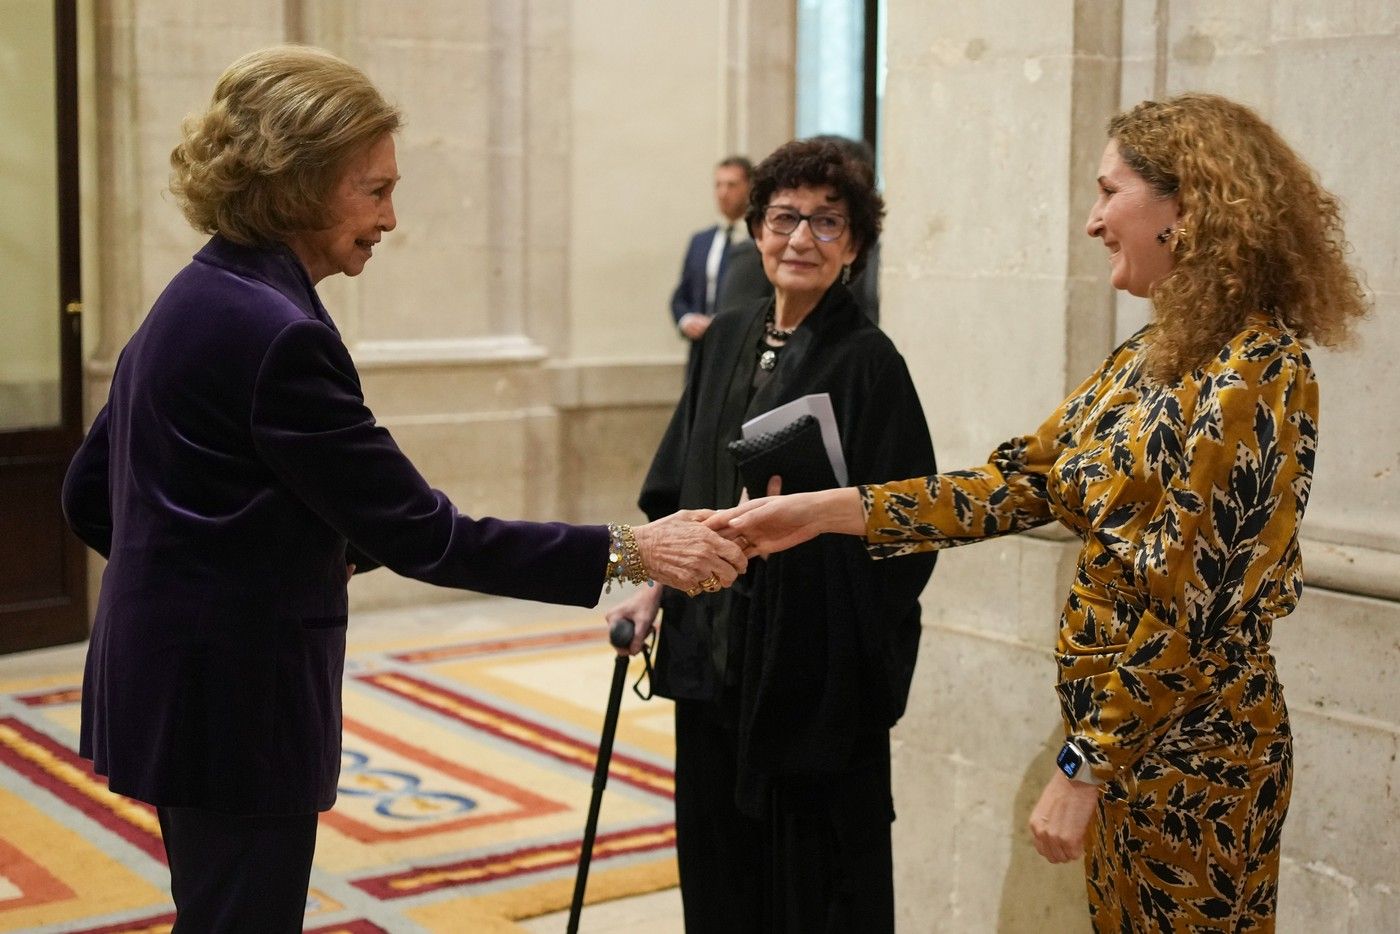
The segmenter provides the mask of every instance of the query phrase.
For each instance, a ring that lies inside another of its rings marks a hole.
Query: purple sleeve
[[[311,510],[348,539],[352,546],[397,573],[435,584],[497,595],[582,606],[597,605],[606,569],[608,540],[606,527],[473,518],[461,515],[445,495],[428,484],[365,405],[355,367],[339,337],[322,323],[309,320],[288,325],[271,343],[257,377],[251,419],[252,437],[262,459]]]
[[[61,496],[63,513],[70,528],[85,544],[106,558],[111,555],[112,523],[109,484],[108,408],[104,406],[97,416],[70,464],[65,476]]]

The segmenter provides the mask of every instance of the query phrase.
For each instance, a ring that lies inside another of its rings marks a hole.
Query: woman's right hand
[[[1101,786],[1072,781],[1057,770],[1050,778],[1032,812],[1029,823],[1033,844],[1038,853],[1052,863],[1063,863],[1081,859],[1085,850],[1088,828],[1098,808]]]
[[[865,535],[864,511],[857,488],[847,487],[815,492],[763,497],[717,513],[707,520],[707,525],[740,544],[748,556],[766,555],[793,547],[824,533]]]
[[[633,621],[635,627],[633,639],[629,646],[616,649],[619,655],[636,655],[655,626],[661,601],[663,587],[659,585],[641,587],[625,600],[607,612],[605,616],[610,632],[613,622],[624,617]]]

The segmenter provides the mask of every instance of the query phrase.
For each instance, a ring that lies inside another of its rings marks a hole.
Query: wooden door
[[[0,216],[5,220],[0,236],[0,653],[81,640],[87,636],[86,553],[80,542],[68,532],[61,514],[59,492],[66,467],[81,438],[81,302],[79,265],[75,0],[4,0],[5,27],[0,38],[0,127]]]

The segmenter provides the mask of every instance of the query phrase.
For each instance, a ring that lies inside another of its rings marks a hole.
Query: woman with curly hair
[[[932,553],[904,562],[875,562],[856,541],[832,536],[755,566],[732,590],[715,594],[640,589],[608,617],[630,616],[638,625],[634,653],[663,610],[654,685],[657,693],[675,700],[677,849],[686,929],[692,934],[894,930],[889,729],[903,712],[920,637],[919,596],[934,566]],[[832,141],[796,140],[777,149],[755,169],[747,218],[774,294],[716,316],[696,352],[687,385],[645,480],[638,504],[647,515],[663,516],[681,508],[728,507],[740,501],[742,481],[727,444],[739,437],[742,422],[811,393],[830,394],[846,467],[853,482],[875,482],[936,469],[923,413],[904,361],[888,337],[867,319],[845,281],[859,271],[880,233],[883,204],[869,168]]]
[[[656,580],[683,588],[730,583],[746,563],[740,550],[686,515],[633,528],[472,519],[429,486],[366,407],[355,366],[314,286],[330,274],[359,275],[396,219],[392,196],[399,178],[393,136],[401,118],[358,69],[320,49],[288,46],[251,53],[225,70],[206,112],[190,119],[172,157],[174,191],[192,225],[213,236],[166,288],[120,355],[108,399],[69,468],[63,491],[64,512],[78,537],[107,558],[83,680],[80,752],[115,792],[156,806],[170,869],[178,932],[300,932],[319,813],[333,806],[341,760],[341,683],[347,624],[347,574],[379,565],[436,585],[577,606],[595,606],[606,580]]]
[[[876,557],[917,554],[1061,521],[1083,541],[1082,551],[1060,622],[1057,689],[1067,738],[1029,824],[1037,851],[1054,863],[1085,856],[1089,907],[1096,931],[1274,929],[1280,837],[1291,789],[1291,731],[1269,644],[1273,623],[1293,610],[1302,590],[1298,529],[1308,497],[1317,437],[1317,388],[1304,343],[1338,344],[1369,304],[1348,262],[1338,206],[1305,163],[1252,110],[1215,95],[1185,94],[1163,102],[1145,102],[1112,119],[1086,232],[1107,246],[1113,286],[1152,300],[1153,321],[1118,348],[1034,433],[1004,442],[982,467],[891,483],[752,501],[711,521],[748,541],[750,555],[778,551],[828,531],[861,536]]]

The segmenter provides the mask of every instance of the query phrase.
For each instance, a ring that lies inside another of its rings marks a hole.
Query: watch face
[[[1079,772],[1083,764],[1082,754],[1071,743],[1066,743],[1057,755],[1056,764],[1068,778],[1073,779]]]

